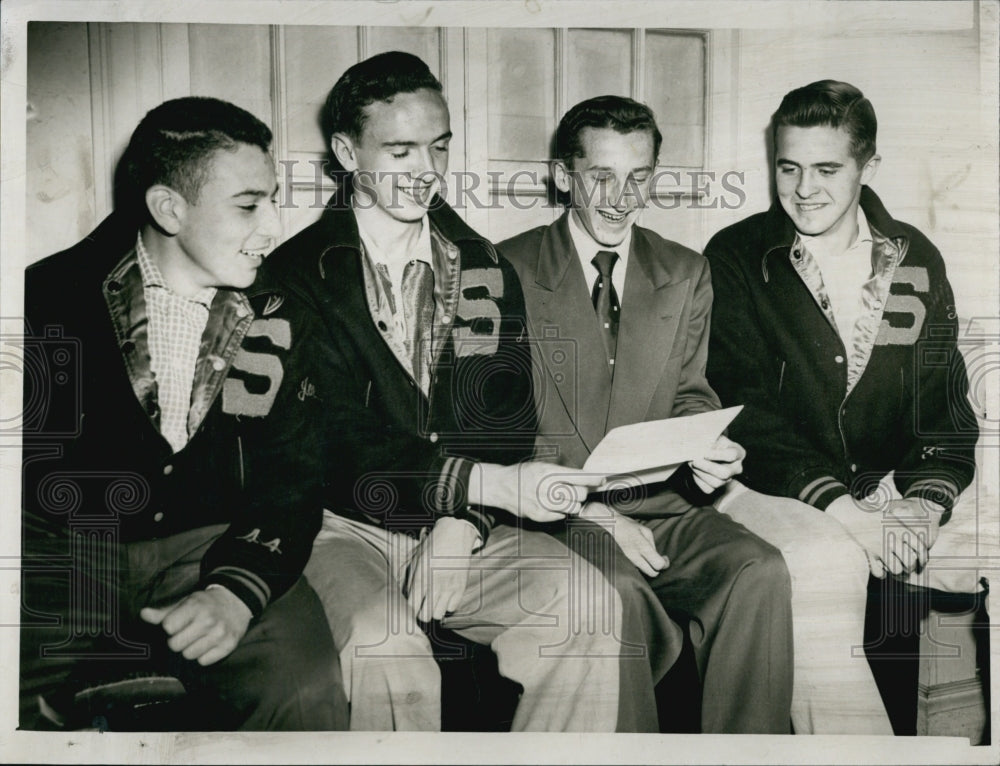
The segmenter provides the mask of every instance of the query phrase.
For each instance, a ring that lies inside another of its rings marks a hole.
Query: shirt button
[[[836,363],[841,364],[844,362],[844,357],[841,355],[836,355],[834,359]]]
[[[173,466],[172,464],[168,464],[163,467],[163,474],[166,475],[170,475],[173,471]]]
[[[429,435],[429,439],[431,443],[437,443],[439,440],[439,435],[437,432],[433,432]]]
[[[154,514],[153,519],[155,522],[159,522],[163,520],[164,515],[162,512],[158,512]]]
[[[446,315],[447,316],[443,316],[441,320],[443,324],[450,324],[451,320],[451,317]]]
[[[215,371],[219,371],[223,370],[225,366],[225,361],[217,357],[212,359],[211,365]]]

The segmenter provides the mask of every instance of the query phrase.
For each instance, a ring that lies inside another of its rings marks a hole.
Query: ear
[[[875,176],[880,165],[881,160],[880,155],[875,154],[866,162],[862,170],[860,181],[862,185],[868,185]]]
[[[178,234],[183,224],[187,207],[187,201],[179,193],[167,186],[160,184],[148,188],[145,195],[146,206],[156,225],[166,233],[172,236]]]
[[[551,168],[553,176],[553,181],[558,190],[567,194],[571,193],[572,184],[571,181],[571,171],[562,160],[554,160],[551,164]]]
[[[336,158],[343,168],[349,172],[355,172],[358,168],[358,164],[354,142],[347,134],[341,133],[334,133],[331,138],[331,150]]]

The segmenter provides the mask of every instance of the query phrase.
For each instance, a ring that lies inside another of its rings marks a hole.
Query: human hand
[[[942,510],[939,506],[915,498],[891,500],[885,507],[874,508],[845,494],[826,507],[827,513],[838,520],[865,551],[872,574],[881,579],[888,573],[898,576],[912,572],[927,563],[930,549],[936,539]]]
[[[172,651],[181,653],[186,659],[196,661],[203,666],[210,665],[228,656],[246,633],[252,614],[248,606],[228,589],[220,586],[194,592],[173,605],[162,608],[145,607],[140,612],[140,618],[149,623],[161,626],[169,636],[167,644]]]
[[[411,558],[404,586],[408,601],[417,618],[424,622],[442,618],[457,608],[466,590],[469,570],[469,558],[479,537],[477,529],[468,521],[451,517],[441,517],[426,536],[420,541]]]
[[[605,477],[580,470],[537,461],[532,461],[508,466],[481,462],[471,471],[468,497],[470,502],[501,508],[517,516],[540,522],[551,522],[578,515],[589,492],[603,483]]]
[[[669,560],[657,551],[652,531],[646,526],[635,520],[612,509],[600,502],[592,501],[585,504],[580,517],[604,526],[613,537],[627,558],[642,572],[649,577],[655,577],[658,572],[669,566]]]
[[[710,494],[727,483],[735,476],[742,472],[742,461],[746,454],[745,449],[739,444],[734,442],[724,435],[720,435],[714,444],[703,457],[689,462],[695,482],[704,494]]]

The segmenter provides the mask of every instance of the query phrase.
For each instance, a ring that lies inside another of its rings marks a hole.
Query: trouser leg
[[[441,676],[429,642],[403,595],[397,576],[400,562],[407,560],[417,542],[410,537],[327,514],[304,574],[319,595],[340,657],[345,690],[350,701],[350,729],[355,730],[441,730]]]
[[[553,535],[594,566],[615,589],[622,604],[622,623],[613,629],[621,644],[619,708],[616,732],[659,732],[659,724],[654,688],[677,659],[683,645],[683,634],[680,627],[670,619],[645,577],[627,558],[604,526],[581,520],[575,520],[563,526]]]
[[[789,575],[779,551],[713,508],[692,508],[682,515],[645,521],[654,534],[658,550],[669,558],[671,565],[652,579],[652,587],[666,607],[686,612],[692,618],[689,627],[696,660],[703,683],[702,730],[707,733],[788,733],[792,685],[792,642]]]
[[[205,728],[278,731],[335,730],[347,728],[347,709],[335,649],[317,596],[302,578],[285,593],[268,604],[261,616],[254,618],[236,648],[222,660],[206,667],[169,652],[168,667],[210,713]],[[178,602],[196,589],[201,578],[201,560],[210,546],[225,529],[225,525],[186,532],[156,541],[126,545],[132,614],[136,616],[143,606],[165,606]]]
[[[621,625],[621,602],[614,588],[596,568],[548,534],[501,524],[493,529],[483,550],[471,558],[469,584],[461,604],[441,624],[474,641],[490,645],[497,655],[500,673],[524,687],[512,724],[513,731],[614,731],[619,717],[619,671],[622,643],[613,626]]]
[[[793,499],[767,496],[735,484],[719,504],[720,510],[778,548],[784,556],[791,578],[795,661],[791,719],[796,733],[839,734],[892,734],[892,729],[863,649],[869,567],[863,551],[838,522],[817,509]]]

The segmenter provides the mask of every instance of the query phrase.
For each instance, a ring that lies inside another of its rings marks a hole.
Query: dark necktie
[[[609,251],[599,251],[592,260],[593,265],[597,268],[600,274],[595,281],[592,292],[592,300],[599,323],[610,371],[613,375],[615,359],[620,312],[619,300],[612,281],[612,273],[618,257],[617,253]]]
[[[400,287],[403,313],[407,331],[406,346],[410,357],[413,376],[425,394],[428,390],[430,349],[435,306],[434,297],[434,276],[430,266],[426,261],[412,260],[405,266]]]

